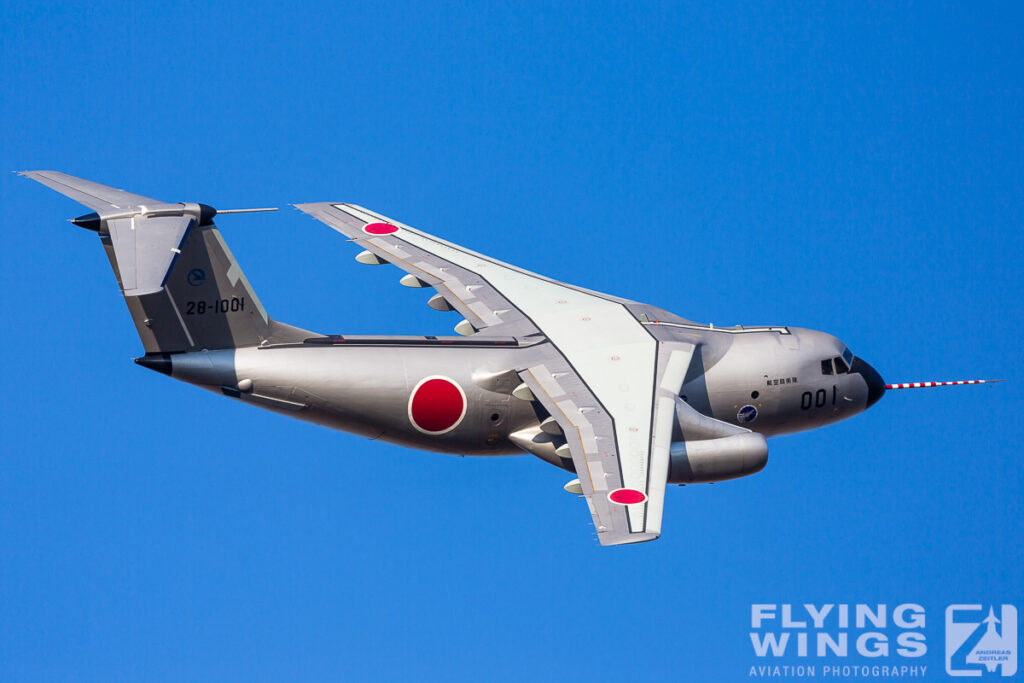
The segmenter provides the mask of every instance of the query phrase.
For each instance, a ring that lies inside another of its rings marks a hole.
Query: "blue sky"
[[[96,237],[65,222],[86,209],[12,173],[0,176],[4,232],[0,308],[6,327],[0,378],[0,678],[7,680],[684,680],[749,680],[751,603],[919,603],[927,609],[927,655],[910,662],[943,679],[943,612],[950,603],[1024,604],[1020,374],[1024,141],[1024,47],[1017,4],[826,3],[780,8],[740,4],[514,3],[69,3],[13,2],[0,4],[0,169],[56,169],[169,201],[199,201],[223,208],[350,200],[488,254],[576,284],[659,305],[691,319],[719,324],[788,324],[831,331],[893,382],[998,377],[1012,381],[995,386],[894,392],[861,417],[819,431],[772,440],[769,467],[746,480],[669,490],[663,539],[643,546],[601,549],[582,503],[561,491],[567,475],[530,456],[474,460],[413,451],[293,421],[226,400],[133,365],[142,350]],[[361,268],[338,234],[288,208],[276,214],[221,217],[219,227],[273,317],[324,333],[446,334],[457,319],[434,312],[390,270]]]

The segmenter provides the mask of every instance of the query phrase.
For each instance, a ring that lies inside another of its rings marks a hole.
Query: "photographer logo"
[[[1013,676],[1017,670],[1017,609],[1012,605],[997,605],[962,604],[949,606],[946,611],[946,672],[951,676],[986,676],[997,673],[1003,677]]]

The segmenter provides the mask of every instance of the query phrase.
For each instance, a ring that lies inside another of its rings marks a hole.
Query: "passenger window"
[[[830,358],[822,361],[821,362],[822,375],[833,375],[833,370],[832,361]]]
[[[849,372],[849,368],[842,358],[838,357],[834,359],[836,374],[841,374]]]

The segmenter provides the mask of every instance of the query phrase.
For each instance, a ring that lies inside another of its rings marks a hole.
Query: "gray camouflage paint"
[[[355,341],[332,345],[286,344],[170,355],[172,377],[266,408],[321,425],[414,448],[466,455],[498,455],[520,453],[522,448],[508,439],[511,434],[537,426],[540,420],[530,403],[509,396],[516,383],[497,384],[491,378],[509,369],[526,365],[531,344],[507,348],[410,345],[421,338],[375,337],[371,346]],[[845,347],[838,339],[825,333],[799,328],[775,328],[771,330],[740,333],[711,329],[685,332],[689,341],[696,336],[701,354],[696,354],[681,392],[691,406],[711,418],[758,432],[768,437],[816,428],[854,416],[867,408],[870,378],[861,373],[822,375],[820,361],[840,356]],[[441,374],[457,382],[467,394],[468,414],[454,430],[440,436],[429,436],[412,427],[408,414],[409,394],[421,378]],[[758,415],[751,423],[740,423],[736,414],[744,405],[755,405]],[[813,397],[825,391],[825,405],[802,408],[802,396],[808,392]],[[768,381],[796,377],[796,383],[767,386]],[[247,391],[237,391],[245,379]]]

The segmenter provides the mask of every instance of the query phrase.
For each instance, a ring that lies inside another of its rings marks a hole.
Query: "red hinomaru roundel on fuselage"
[[[441,376],[431,376],[423,379],[416,385],[410,395],[408,412],[410,421],[416,429],[426,434],[437,435],[449,432],[461,423],[467,411],[467,400],[464,392],[458,384],[449,378]]]

